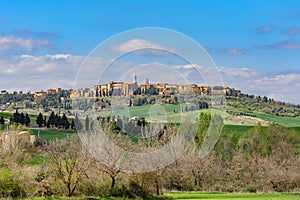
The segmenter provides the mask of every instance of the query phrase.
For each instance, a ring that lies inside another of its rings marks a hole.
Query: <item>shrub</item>
[[[245,185],[244,192],[255,193],[259,190],[260,187],[258,185],[252,184],[250,184],[246,186]]]
[[[141,186],[136,182],[132,180],[129,183],[128,187],[124,186],[124,185],[120,187],[116,187],[112,188],[111,192],[111,196],[117,197],[130,198],[148,199],[151,199],[152,195],[145,191],[143,187]]]
[[[0,197],[18,197],[22,196],[22,192],[20,188],[17,183],[13,180],[13,176],[11,171],[9,170],[4,169],[0,170]]]
[[[136,198],[140,198],[145,199],[149,198],[149,194],[144,190],[144,188],[134,181],[130,181],[129,186],[129,192],[132,197]]]
[[[84,179],[81,183],[78,188],[78,193],[87,196],[91,196],[104,197],[109,196],[109,185],[100,183],[96,183],[90,179]]]

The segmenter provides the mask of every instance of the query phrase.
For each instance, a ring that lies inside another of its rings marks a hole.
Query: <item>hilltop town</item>
[[[119,96],[142,95],[168,95],[183,94],[194,93],[200,95],[223,95],[228,94],[228,95],[232,94],[236,90],[233,88],[218,86],[200,86],[196,84],[184,84],[162,83],[150,83],[149,79],[145,79],[145,83],[138,85],[137,81],[137,77],[136,73],[134,73],[132,82],[114,81],[104,84],[99,84],[94,86],[90,88],[85,88],[75,89],[71,90],[70,94],[70,98],[84,98],[93,97],[97,98],[98,97]],[[36,93],[37,95],[41,93]],[[240,91],[237,92],[240,93]]]
[[[110,97],[117,96],[125,96],[129,98],[127,105],[138,106],[150,104],[173,104],[184,103],[181,97],[188,93],[198,97],[198,102],[196,106],[198,109],[209,108],[213,103],[209,97],[215,96],[223,96],[226,100],[226,110],[229,114],[238,115],[248,115],[252,116],[254,112],[258,111],[273,115],[292,117],[299,116],[300,110],[299,105],[291,104],[274,100],[265,96],[262,97],[243,93],[239,90],[233,88],[220,86],[212,86],[192,84],[157,83],[152,83],[147,78],[144,83],[138,84],[137,79],[137,74],[134,73],[132,82],[116,81],[112,81],[95,85],[88,88],[67,89],[57,88],[50,88],[44,91],[37,91],[33,93],[13,92],[12,94],[2,89],[0,96],[0,107],[3,112],[9,112],[13,113],[17,109],[23,110],[27,113],[38,114],[38,112],[44,112],[45,114],[49,111],[61,112],[72,116],[72,100],[81,99],[95,99],[95,105],[97,110],[105,110],[110,108]]]

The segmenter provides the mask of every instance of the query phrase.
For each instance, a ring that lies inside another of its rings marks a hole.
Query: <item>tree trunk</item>
[[[112,190],[115,186],[115,182],[116,182],[115,176],[110,176],[111,178],[111,188]]]
[[[68,192],[68,197],[71,197],[72,194],[71,189],[71,183],[69,183],[67,184]]]
[[[156,193],[158,197],[160,194],[159,184],[157,179],[155,179],[156,189]]]

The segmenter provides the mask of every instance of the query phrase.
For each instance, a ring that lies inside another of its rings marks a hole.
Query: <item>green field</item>
[[[254,115],[256,117],[270,122],[274,122],[286,127],[300,127],[300,118],[282,117],[260,112],[255,112]]]
[[[180,118],[181,110],[182,110],[181,105],[177,104],[178,105],[152,105],[138,106],[126,107],[116,111],[115,114],[117,116],[129,116],[133,117],[135,116],[144,117],[147,119],[149,119],[149,115],[154,114],[160,113],[163,114],[167,114],[169,119],[169,116],[174,115],[178,115],[178,118]]]
[[[195,119],[198,117],[200,112],[217,114],[221,116],[224,120],[225,124],[237,125],[248,126],[253,126],[259,122],[263,121],[263,125],[268,124],[263,120],[257,118],[246,116],[235,116],[228,113],[216,110],[210,109],[206,109],[184,112],[181,111],[186,109],[184,108],[192,106],[188,104],[178,105],[180,104],[174,105],[167,104],[165,105],[147,105],[143,106],[123,107],[114,110],[114,115],[117,117],[121,117],[125,116],[132,117],[138,116],[139,117],[145,117],[147,121],[153,121],[157,120],[170,122],[179,123],[183,120],[185,115],[188,115]]]
[[[239,200],[249,199],[258,200],[299,200],[300,198],[300,194],[242,194],[214,193],[210,193],[190,192],[172,192],[170,193],[165,193],[166,196],[169,196],[175,199],[200,199],[221,200],[232,200],[230,199]]]
[[[253,126],[249,126],[235,125],[225,124],[223,128],[223,132],[226,133],[235,131],[236,132],[240,135],[242,135],[246,133],[253,128],[255,127]]]
[[[56,138],[61,139],[62,139],[68,136],[67,135],[73,134],[76,132],[73,130],[59,130],[55,129],[43,130],[32,129],[32,134],[37,136],[38,135],[38,131],[40,131],[40,137],[48,142]],[[236,132],[241,136],[245,134],[255,126],[251,126],[235,125],[225,124],[223,130],[223,132],[224,134],[235,131]],[[300,127],[289,127],[289,129],[293,129],[294,130],[300,135]]]
[[[0,112],[0,118],[2,116],[6,119],[10,119],[11,118],[13,114],[5,112]]]
[[[189,107],[192,105],[186,104],[167,104],[165,105],[151,105],[139,106],[125,107],[115,110],[114,111],[114,115],[117,117],[121,117],[125,116],[132,117],[138,116],[139,117],[144,117],[148,121],[160,120],[165,121],[169,121],[177,123],[180,123],[185,115],[193,116],[193,118],[194,118],[198,117],[200,112],[212,113],[216,113],[220,115],[224,118],[228,118],[230,116],[229,114],[214,110],[208,109],[204,109],[200,111],[198,110],[186,112],[181,112],[186,108],[184,107]]]
[[[261,112],[257,112],[253,113],[253,118],[248,118],[241,116],[233,116],[227,113],[216,111],[210,109],[206,109],[199,111],[190,111],[186,113],[180,112],[187,106],[191,106],[187,104],[185,105],[172,105],[166,104],[168,105],[151,105],[141,106],[125,107],[118,109],[120,110],[115,110],[115,115],[120,117],[125,116],[129,116],[133,117],[134,116],[145,117],[147,121],[153,120],[153,117],[159,120],[167,120],[178,123],[182,120],[182,114],[194,115],[198,116],[200,112],[204,112],[217,113],[222,116],[223,119],[225,119],[225,124],[237,125],[248,126],[252,126],[258,122],[259,122],[258,118],[259,119],[272,123],[272,122],[277,123],[285,127],[300,127],[300,118],[283,117],[269,114]]]
[[[33,135],[38,136],[38,131],[39,133],[40,138],[44,139],[48,142],[57,138],[58,139],[62,139],[66,137],[69,135],[73,134],[76,132],[73,130],[62,130],[54,129],[42,130],[32,129],[31,131]]]

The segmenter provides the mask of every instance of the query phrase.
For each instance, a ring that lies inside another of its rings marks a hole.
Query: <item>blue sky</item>
[[[0,89],[17,90],[29,90],[33,91],[50,87],[63,87],[70,88],[81,62],[96,45],[113,35],[131,29],[145,27],[160,27],[176,30],[194,39],[206,49],[222,73],[225,84],[242,90],[246,92],[262,95],[267,95],[276,99],[299,103],[300,71],[300,1],[277,0],[273,1],[202,1],[89,1],[61,1],[57,0],[45,1],[29,0],[25,1],[3,0],[0,4],[0,71]]]

